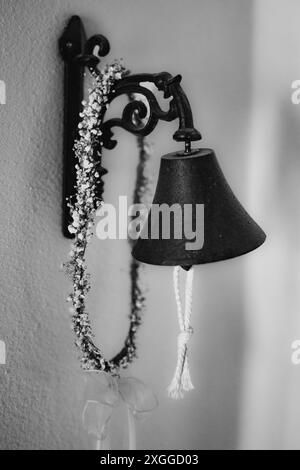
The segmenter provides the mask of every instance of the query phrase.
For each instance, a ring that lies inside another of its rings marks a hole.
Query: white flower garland
[[[74,146],[76,161],[76,192],[75,201],[68,201],[73,221],[68,230],[74,234],[75,238],[70,255],[70,260],[64,266],[73,283],[73,291],[67,300],[71,302],[72,322],[76,338],[76,344],[82,352],[81,362],[83,369],[105,371],[116,375],[120,367],[125,368],[132,361],[136,354],[135,337],[137,329],[140,323],[140,316],[144,303],[144,297],[138,284],[139,272],[134,260],[131,269],[132,285],[131,300],[130,327],[123,349],[111,360],[106,360],[98,347],[94,344],[92,331],[88,312],[86,311],[85,300],[87,294],[90,289],[90,276],[87,272],[85,256],[87,246],[93,234],[94,219],[97,211],[102,202],[102,195],[98,193],[103,189],[101,178],[106,172],[101,165],[101,126],[104,115],[109,102],[109,98],[114,91],[114,81],[121,79],[127,72],[120,63],[114,62],[99,73],[93,73],[94,81],[92,90],[90,90],[88,102],[83,101],[83,110],[80,115],[81,119],[79,126],[79,137]]]

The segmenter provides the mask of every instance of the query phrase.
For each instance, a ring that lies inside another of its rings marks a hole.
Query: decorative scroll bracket
[[[191,141],[201,140],[201,134],[194,128],[192,112],[189,102],[180,84],[181,80],[180,74],[174,77],[166,71],[158,74],[144,74],[128,75],[117,82],[114,91],[109,98],[109,102],[121,95],[132,96],[136,94],[142,95],[146,99],[148,106],[141,100],[132,100],[125,106],[121,118],[113,118],[102,124],[103,146],[108,149],[114,148],[117,143],[113,138],[112,128],[117,126],[127,130],[132,134],[146,136],[153,131],[159,120],[170,121],[179,118],[179,127],[173,136],[173,140],[185,142],[185,151],[187,155],[191,152]],[[64,98],[64,162],[63,169],[64,173],[63,182],[63,234],[69,238],[73,238],[67,229],[72,221],[67,201],[75,194],[76,173],[75,168],[76,162],[73,147],[77,137],[79,118],[83,99],[84,81],[84,69],[85,65],[89,70],[99,73],[97,66],[100,58],[93,54],[96,46],[98,47],[97,56],[106,56],[109,51],[109,42],[104,36],[98,35],[91,37],[87,42],[83,25],[79,16],[72,16],[59,42],[60,53],[65,63]],[[160,107],[154,93],[141,83],[150,82],[154,84],[158,90],[164,92],[164,98],[171,98],[168,111],[163,111]]]
[[[192,112],[189,102],[180,84],[182,77],[178,75],[174,77],[168,72],[163,72],[156,74],[141,74],[129,75],[118,81],[114,89],[114,93],[110,96],[109,103],[117,97],[124,94],[130,96],[137,94],[143,95],[148,104],[148,109],[143,101],[135,100],[130,102],[125,106],[121,118],[114,118],[104,122],[102,126],[103,138],[103,146],[108,149],[114,148],[117,142],[112,139],[113,134],[111,129],[116,126],[120,127],[135,135],[140,135],[145,136],[151,133],[156,126],[159,120],[170,121],[179,118],[179,129],[173,134],[173,139],[177,141],[182,141],[186,143],[186,153],[189,154],[191,141],[196,141],[201,139],[201,134],[194,128]],[[153,83],[159,91],[163,91],[165,99],[172,97],[169,108],[166,112],[161,109],[153,92],[141,84],[148,82]],[[146,118],[145,124],[141,125],[136,123]]]

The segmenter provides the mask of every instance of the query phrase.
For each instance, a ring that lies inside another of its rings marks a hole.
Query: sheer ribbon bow
[[[129,450],[136,450],[136,421],[145,417],[158,406],[158,400],[151,390],[141,381],[132,377],[114,377],[107,373],[95,371],[89,371],[85,374],[86,384],[86,401],[83,409],[82,418],[84,427],[88,433],[97,438],[97,449],[101,449],[104,441],[107,437],[109,432],[109,425],[114,410],[118,405],[123,404],[127,407],[128,431]]]

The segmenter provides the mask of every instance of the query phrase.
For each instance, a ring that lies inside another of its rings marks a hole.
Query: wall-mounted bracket
[[[201,134],[194,128],[192,112],[189,102],[180,84],[182,79],[180,75],[173,76],[167,72],[156,74],[145,74],[127,75],[115,84],[114,91],[108,98],[109,103],[115,98],[124,94],[128,96],[141,95],[145,98],[147,105],[141,100],[132,100],[125,106],[121,118],[114,118],[104,122],[102,126],[103,146],[108,149],[114,148],[117,143],[113,138],[112,128],[116,126],[121,127],[133,134],[145,136],[153,131],[159,120],[170,121],[179,118],[179,127],[173,136],[174,140],[185,142],[185,151],[187,155],[191,152],[191,141],[201,140]],[[64,166],[63,189],[63,232],[66,237],[73,238],[67,229],[72,221],[67,201],[75,194],[74,186],[76,181],[75,160],[73,147],[78,131],[79,115],[83,98],[84,67],[99,73],[97,66],[100,58],[93,54],[96,46],[98,47],[97,56],[106,56],[109,51],[109,44],[106,38],[100,35],[93,36],[87,42],[83,25],[79,16],[73,16],[69,22],[59,42],[60,53],[65,63],[64,106]],[[146,82],[152,82],[159,91],[163,91],[165,99],[171,98],[168,111],[162,111],[153,92],[142,84]],[[102,114],[104,119],[105,109]]]
[[[83,24],[79,16],[73,16],[68,23],[59,41],[59,50],[64,63],[64,135],[63,152],[64,156],[63,167],[63,234],[70,239],[72,237],[68,230],[68,226],[72,222],[69,209],[67,205],[67,200],[74,195],[74,188],[76,179],[75,162],[73,147],[78,132],[79,114],[81,110],[84,91],[84,70],[85,66],[93,68],[99,63],[100,59],[92,53],[97,45],[98,49],[97,55],[102,56],[108,55],[109,49],[109,43],[105,37],[101,35],[96,35],[87,40]]]

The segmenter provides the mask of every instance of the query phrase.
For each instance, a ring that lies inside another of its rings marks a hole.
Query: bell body
[[[236,257],[256,249],[264,242],[266,235],[245,210],[234,195],[225,178],[212,149],[196,149],[187,154],[180,152],[169,153],[161,158],[159,177],[151,211],[131,254],[138,260],[150,264],[170,266],[179,265],[187,268],[192,265],[208,263]],[[180,206],[182,215],[181,219],[170,212],[170,234],[165,234],[162,217],[157,217],[157,208],[162,205],[173,206]],[[191,217],[193,231],[198,234],[200,241],[192,243],[191,232],[187,234],[184,218],[184,213]],[[155,213],[156,217],[153,218],[154,204],[156,208]]]

